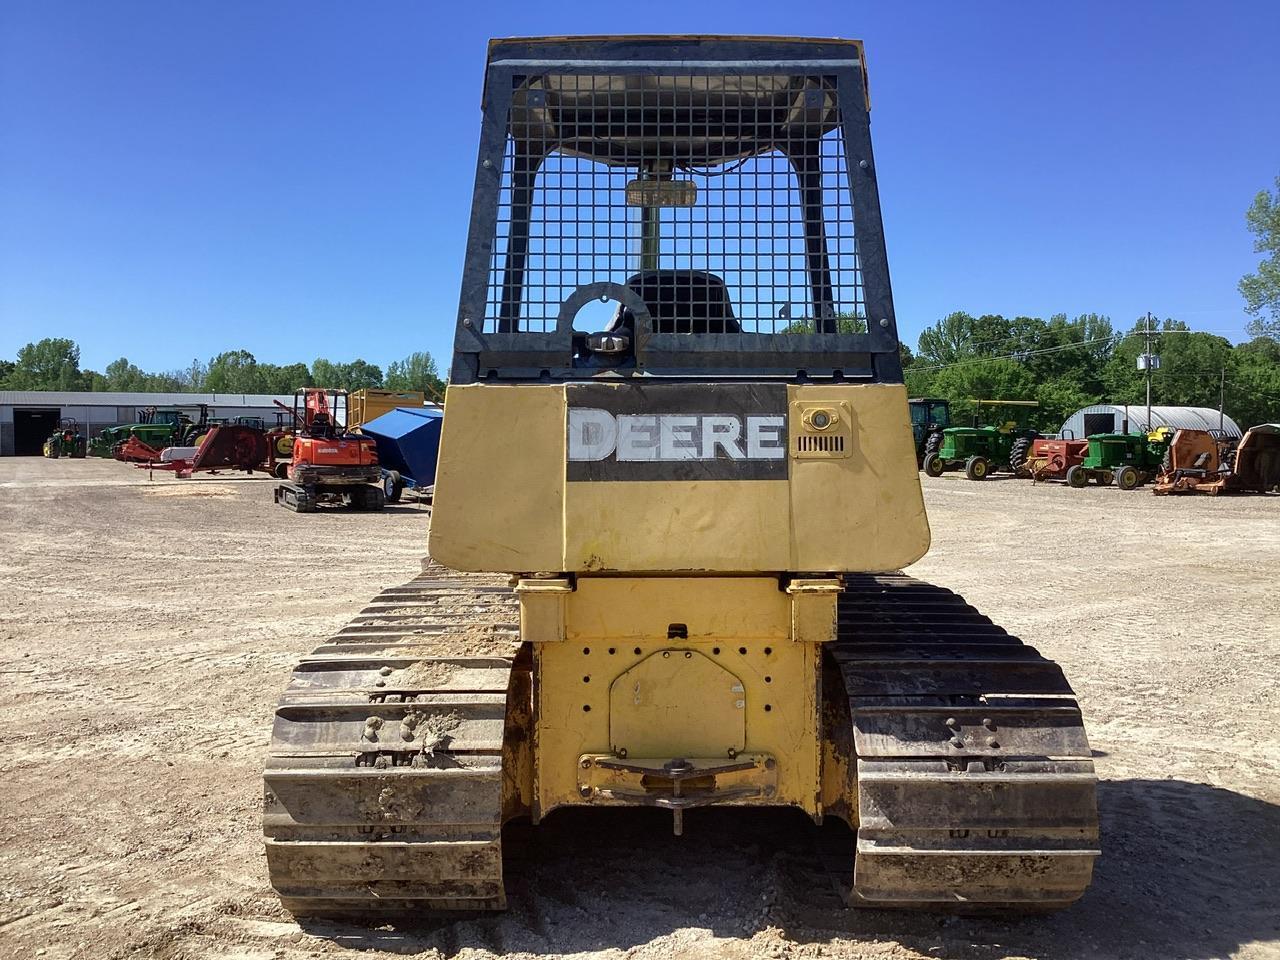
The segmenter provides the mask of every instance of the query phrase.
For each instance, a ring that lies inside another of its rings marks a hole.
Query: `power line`
[[[1007,336],[964,344],[967,349],[975,349],[990,345],[1022,340],[1036,336],[1036,332],[1013,334]],[[1201,330],[1180,330],[1176,329],[1162,330],[1153,328],[1151,332],[1153,336],[1159,336],[1163,334],[1186,333],[1228,334],[1238,332],[1228,328],[1217,328]],[[1066,322],[1068,327],[1078,327],[1077,322],[1086,314]],[[1142,335],[1144,331],[1140,328],[1122,336]],[[1111,321],[1109,315],[1095,315],[1110,325]],[[936,325],[928,328],[921,332],[921,336],[930,331],[938,329]],[[1039,320],[1041,318],[1029,318]],[[1048,329],[1047,324],[1044,329]]]
[[[1014,334],[989,340],[972,342],[964,344],[968,348],[973,349],[994,344],[1005,343],[1013,341],[1020,341],[1036,335],[1035,331],[1026,333]],[[937,329],[934,327],[930,327],[921,332],[921,336],[930,330]],[[1068,325],[1074,326],[1076,321],[1068,321]],[[1102,317],[1107,321],[1109,326],[1110,321],[1110,317]]]
[[[1031,357],[1103,343],[1113,343],[1132,337],[1157,337],[1173,334],[1212,334],[1214,331],[1180,330],[1167,330],[1163,331],[1138,329],[1127,333],[1114,334],[1108,337],[1103,337],[1006,354],[984,357],[976,357],[942,364],[924,365],[912,364],[908,369],[926,371],[932,371],[1008,359],[1019,360]],[[1018,339],[1016,336],[1006,339]]]
[[[907,369],[918,370],[939,370],[954,367],[1012,359],[1020,359],[1084,347],[1091,344],[1115,342],[1125,338],[1131,334],[1118,334],[1109,337],[1099,338],[1002,355],[973,358],[941,364],[929,365],[921,365],[913,364]]]

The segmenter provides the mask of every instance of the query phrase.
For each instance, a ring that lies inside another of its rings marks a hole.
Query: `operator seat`
[[[734,315],[726,285],[721,278],[709,272],[693,270],[646,270],[630,276],[626,285],[638,294],[644,302],[652,319],[653,333],[740,333],[741,327]],[[634,334],[634,315],[626,305],[622,304],[607,328],[609,332],[626,330]]]
[[[312,438],[323,439],[329,438],[332,433],[332,425],[329,414],[322,412],[317,412],[313,417],[309,429],[309,434]]]

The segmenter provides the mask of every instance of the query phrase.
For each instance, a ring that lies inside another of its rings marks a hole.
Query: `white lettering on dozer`
[[[572,461],[601,461],[613,455],[619,461],[657,461],[710,460],[722,457],[735,460],[781,460],[787,455],[781,438],[784,422],[783,416],[748,416],[743,419],[736,416],[708,414],[614,415],[607,411],[593,408],[573,408],[568,411],[568,458]]]

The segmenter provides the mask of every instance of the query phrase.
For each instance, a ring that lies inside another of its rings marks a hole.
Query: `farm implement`
[[[1181,429],[1174,435],[1153,493],[1159,495],[1194,493],[1213,495],[1224,493],[1264,493],[1280,487],[1280,424],[1264,424],[1251,428],[1235,446],[1208,431]]]
[[[256,427],[233,423],[213,426],[208,429],[198,446],[168,448],[149,461],[136,463],[140,467],[170,471],[185,479],[197,472],[216,472],[222,470],[238,470],[249,473],[262,468],[268,459],[269,450],[266,432]]]
[[[116,460],[140,464],[155,463],[160,462],[162,457],[162,448],[149,444],[137,436],[130,436],[116,445],[112,454]]]

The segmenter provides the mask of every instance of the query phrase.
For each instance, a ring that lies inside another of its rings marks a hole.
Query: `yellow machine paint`
[[[424,391],[396,391],[368,388],[353,391],[349,396],[346,425],[353,429],[361,426],[399,407],[423,407],[427,401]]]
[[[816,694],[820,643],[834,634],[834,590],[829,582],[809,586],[809,592],[780,592],[776,578],[580,578],[576,589],[551,594],[538,581],[520,586],[523,635],[547,638],[535,640],[535,818],[565,803],[643,803],[646,778],[661,779],[664,765],[676,758],[733,774],[720,788],[733,794],[722,802],[787,803],[818,815],[819,753]]]
[[[472,571],[611,573],[762,573],[900,569],[921,557],[929,547],[929,534],[915,462],[903,385],[787,386],[790,477],[783,480],[567,483],[565,386],[492,386],[479,384],[448,388],[430,545],[433,558],[456,569]],[[848,441],[841,457],[798,448],[802,441],[841,434],[846,426]],[[808,404],[849,418],[820,431],[802,422]],[[619,383],[610,388],[623,391],[636,387]]]
[[[929,540],[910,433],[905,389],[901,385],[787,386],[787,477],[779,480],[727,481],[573,482],[566,480],[566,387],[472,385],[448,389],[430,549],[437,561],[459,570],[510,572],[518,578],[522,638],[534,647],[533,815],[535,819],[562,805],[643,803],[671,761],[693,762],[714,782],[719,802],[794,805],[819,818],[824,811],[822,734],[818,704],[822,644],[835,637],[838,570],[897,570],[925,553]],[[848,773],[842,768],[825,772],[827,780],[842,784]]]

